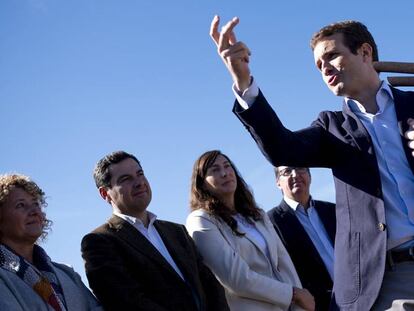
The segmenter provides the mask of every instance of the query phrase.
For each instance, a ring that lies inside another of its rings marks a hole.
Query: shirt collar
[[[286,196],[284,196],[284,199],[287,204],[295,211],[300,205],[301,207],[300,203]],[[314,206],[314,202],[311,196],[310,198],[309,204],[309,208],[310,208]]]
[[[145,227],[141,219],[128,215],[123,214],[116,211],[114,211],[113,214],[121,218],[134,226],[143,227]],[[157,216],[153,213],[149,211],[146,211],[147,214],[149,218],[149,223],[148,227],[151,227],[157,218]]]
[[[392,92],[389,84],[383,80],[379,89],[377,92],[376,97],[377,103],[379,108],[378,113],[382,113],[384,111],[386,104],[390,102],[388,99],[391,99],[391,102],[395,101],[394,100],[393,94]],[[343,99],[345,100],[345,104],[348,106],[351,111],[356,112],[367,113],[365,107],[357,101],[346,97]]]

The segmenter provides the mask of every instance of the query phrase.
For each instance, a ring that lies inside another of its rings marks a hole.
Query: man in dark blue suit
[[[378,60],[377,48],[373,37],[364,25],[355,21],[341,22],[326,26],[314,35],[311,42],[315,63],[326,85],[335,95],[344,97],[343,111],[325,111],[307,128],[294,132],[287,129],[267,102],[250,73],[249,64],[250,51],[244,43],[237,41],[233,30],[240,20],[234,18],[218,32],[219,18],[214,17],[210,34],[217,45],[219,53],[234,81],[233,89],[237,99],[233,111],[255,139],[260,149],[273,166],[286,165],[304,167],[327,167],[332,169],[336,190],[336,203],[337,229],[335,243],[334,290],[337,303],[342,310],[405,310],[414,308],[414,159],[412,152],[414,120],[414,92],[403,92],[380,80],[373,63]]]
[[[279,205],[268,211],[269,217],[286,247],[298,273],[303,286],[309,290],[315,298],[316,310],[328,310],[331,303],[333,280],[334,252],[334,243],[336,227],[335,208],[334,204],[327,202],[315,200],[310,196],[311,175],[309,169],[305,167],[280,166],[275,168],[277,187],[282,190],[283,198]]]

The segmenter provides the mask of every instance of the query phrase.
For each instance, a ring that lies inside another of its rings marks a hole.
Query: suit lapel
[[[332,244],[333,245],[334,245],[336,229],[336,223],[335,210],[333,207],[329,206],[324,206],[323,202],[318,201],[314,201],[316,210],[320,219],[323,224]]]
[[[282,220],[280,222],[286,237],[285,242],[291,245],[287,245],[287,248],[299,248],[307,249],[312,252],[315,258],[321,258],[313,243],[309,236],[299,221],[294,211],[283,199],[279,207],[280,209],[280,216]],[[298,241],[301,244],[297,245]]]
[[[313,243],[310,239],[308,235],[301,224],[297,218],[293,209],[283,200],[281,201],[280,208],[282,209],[282,213],[280,215],[281,218],[283,218],[283,225],[285,230],[283,231],[288,232],[289,236],[302,236],[304,237],[304,241],[305,243],[313,246]]]
[[[265,240],[267,244],[268,245],[270,245],[268,239],[268,234],[269,235],[263,223],[264,220],[260,221],[254,221],[254,226],[257,230],[262,236]],[[257,238],[253,235],[251,231],[246,231],[244,237],[247,239],[253,244],[254,244],[259,251],[266,257],[267,257],[267,255],[262,248],[261,244],[257,241]],[[268,248],[270,252],[270,247],[268,247]],[[274,243],[275,242],[270,242],[270,243]]]
[[[275,239],[277,234],[274,230],[273,224],[269,221],[268,224],[265,217],[267,216],[262,214],[263,220],[261,221],[257,221],[255,222],[256,226],[256,228],[261,234],[265,240],[266,243],[268,248],[270,258],[269,258],[275,274],[278,274],[278,268],[277,266],[279,261],[278,256],[278,247],[271,247],[271,245],[275,245],[276,243]],[[258,247],[267,258],[267,254],[264,253],[262,249],[258,246]],[[269,233],[269,229],[273,231]],[[279,243],[276,244],[279,246]]]
[[[366,151],[370,154],[374,154],[373,145],[369,134],[366,129],[362,123],[355,114],[344,101],[343,106],[343,110],[345,113],[345,118],[342,126],[348,134],[345,138],[351,139],[360,150]]]
[[[268,243],[267,238],[268,238],[268,234],[265,227],[263,225],[262,221],[255,221],[254,223],[255,227],[257,230],[262,236],[265,240],[267,244]],[[245,233],[245,237],[252,243],[266,256],[266,255],[260,244],[258,242],[255,236],[254,237],[250,231],[248,231]]]
[[[150,241],[128,222],[117,216],[112,216],[108,222],[112,228],[116,230],[117,236],[125,241],[133,248],[144,256],[148,257],[155,263],[159,265],[163,268],[169,271],[181,279],[177,273],[158,250],[152,245]]]
[[[154,224],[165,245],[174,261],[177,266],[180,270],[180,271],[184,276],[187,281],[192,281],[192,277],[194,273],[190,262],[186,260],[189,257],[186,251],[182,246],[176,233],[176,231],[169,230],[169,228],[160,221],[155,221]],[[177,274],[175,270],[173,271]]]

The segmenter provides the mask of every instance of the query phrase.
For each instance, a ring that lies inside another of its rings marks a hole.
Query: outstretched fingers
[[[233,30],[235,26],[239,23],[239,18],[235,17],[231,20],[228,23],[222,27],[219,37],[218,44],[218,49],[219,53],[237,42],[235,34]]]
[[[210,31],[210,36],[216,44],[218,52],[224,62],[232,77],[236,88],[240,91],[244,91],[250,84],[250,70],[248,65],[249,61],[250,51],[244,43],[237,41],[234,29],[239,22],[239,18],[235,17],[222,27],[220,32],[218,29],[220,21],[220,18],[216,15],[211,22]]]
[[[215,15],[211,23],[210,30],[210,35],[214,42],[218,45],[220,33],[218,32],[218,28],[220,20],[219,16],[217,15]]]

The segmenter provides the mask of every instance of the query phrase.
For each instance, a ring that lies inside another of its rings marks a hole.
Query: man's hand
[[[314,298],[310,292],[306,289],[302,289],[300,288],[294,287],[294,295],[293,293],[292,303],[308,311],[314,311],[315,309],[315,303]]]
[[[250,51],[245,44],[241,42],[237,42],[235,34],[233,30],[235,26],[239,23],[239,19],[236,17],[223,26],[220,33],[218,30],[220,20],[219,16],[215,16],[212,21],[210,31],[210,35],[216,44],[217,46],[218,52],[224,62],[232,77],[238,91],[242,92],[250,86],[250,70],[248,65],[249,61]]]
[[[408,125],[409,125],[409,129],[405,132],[405,137],[409,140],[408,144],[409,148],[414,149],[414,123],[414,119],[409,118],[407,121]],[[414,150],[412,151],[412,155],[414,158]]]

